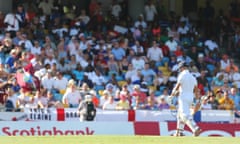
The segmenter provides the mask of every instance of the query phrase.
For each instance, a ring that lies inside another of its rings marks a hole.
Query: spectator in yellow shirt
[[[219,109],[226,110],[233,110],[234,108],[234,104],[233,100],[229,98],[229,95],[227,91],[225,91],[222,98],[220,98],[218,102],[219,102]]]

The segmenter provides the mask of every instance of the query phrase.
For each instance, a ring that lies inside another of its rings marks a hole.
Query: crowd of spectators
[[[38,2],[31,2],[20,4],[9,13],[0,13],[1,44],[0,49],[0,74],[1,102],[7,111],[18,111],[25,107],[36,108],[54,107],[59,108],[65,107],[76,108],[86,95],[90,94],[96,107],[106,110],[114,110],[142,109],[153,110],[174,109],[177,105],[176,98],[170,105],[168,97],[177,79],[178,72],[177,63],[181,59],[187,63],[192,74],[197,77],[199,92],[204,98],[202,109],[240,110],[240,97],[239,93],[240,83],[240,75],[236,61],[236,54],[239,50],[239,26],[230,18],[239,13],[232,8],[225,13],[222,9],[217,14],[210,1],[206,1],[206,6],[199,9],[199,13],[192,17],[186,13],[179,15],[173,12],[167,13],[164,5],[150,0],[145,4],[143,12],[135,20],[127,14],[127,1],[120,1],[114,0],[108,10],[103,10],[101,3],[96,0],[91,0],[89,8],[76,11],[76,6],[62,5],[60,1],[43,0]],[[230,3],[230,7],[235,6]]]

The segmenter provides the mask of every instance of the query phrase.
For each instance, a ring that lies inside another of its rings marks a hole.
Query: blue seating
[[[207,64],[207,68],[210,72],[212,75],[215,69],[215,66],[212,64]]]
[[[54,93],[53,96],[54,99],[60,101],[62,101],[62,95],[59,93]]]
[[[65,76],[68,80],[72,79],[71,75],[67,74],[64,74],[64,78]]]

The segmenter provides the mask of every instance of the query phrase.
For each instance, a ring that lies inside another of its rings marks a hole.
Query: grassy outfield
[[[166,136],[162,137],[158,136],[99,136],[94,135],[96,136],[37,136],[31,136],[33,137],[27,136],[22,136],[8,137],[4,136],[0,138],[0,143],[3,144],[239,144],[240,142],[240,138],[222,137],[189,137],[191,136],[185,137],[174,137]]]

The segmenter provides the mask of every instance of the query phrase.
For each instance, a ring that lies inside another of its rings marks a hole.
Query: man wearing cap
[[[169,96],[176,96],[177,92],[178,94],[178,105],[177,124],[177,129],[176,136],[183,136],[183,133],[185,124],[193,131],[193,135],[196,136],[198,136],[199,135],[201,130],[200,129],[197,125],[193,119],[193,117],[190,112],[190,109],[193,102],[194,96],[197,97],[198,92],[197,81],[195,77],[190,73],[185,62],[184,61],[180,61],[178,65],[179,73],[180,71],[178,78],[177,77],[177,82],[175,86],[172,91],[171,95]]]

